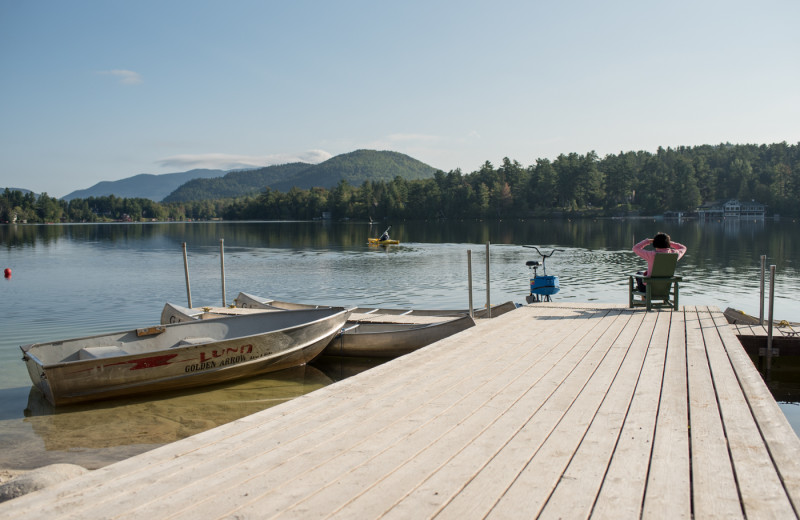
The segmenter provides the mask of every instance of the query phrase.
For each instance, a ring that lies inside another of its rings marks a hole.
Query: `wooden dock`
[[[800,442],[718,308],[685,307],[680,312],[632,310],[618,306],[538,304],[516,310],[411,354],[273,408],[0,505],[0,517],[7,519],[55,518],[186,519],[227,518],[439,518],[443,519],[502,518],[797,518],[800,505]]]

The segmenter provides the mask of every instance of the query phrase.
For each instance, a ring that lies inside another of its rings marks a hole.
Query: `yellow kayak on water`
[[[368,243],[371,245],[390,245],[399,244],[398,240],[391,239],[387,240],[381,240],[378,238],[368,238]]]

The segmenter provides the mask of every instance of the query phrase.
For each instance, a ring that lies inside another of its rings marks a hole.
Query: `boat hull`
[[[470,316],[464,316],[453,320],[423,325],[384,323],[360,323],[354,324],[335,337],[323,351],[323,355],[343,356],[348,357],[391,358],[402,356],[474,326],[475,322]]]
[[[208,385],[270,372],[304,364],[317,357],[345,323],[350,312],[335,308],[328,311],[297,311],[316,319],[273,330],[225,338],[225,328],[234,328],[230,320],[257,321],[266,314],[163,326],[158,334],[172,335],[166,342],[179,338],[172,347],[131,354],[106,355],[116,349],[124,353],[135,348],[137,331],[43,344],[25,345],[22,349],[31,380],[54,406],[58,406],[87,401]],[[60,362],[45,362],[41,358],[49,347],[64,351],[84,344]],[[202,332],[206,337],[192,335]]]

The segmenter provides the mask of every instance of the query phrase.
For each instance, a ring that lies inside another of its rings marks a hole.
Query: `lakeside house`
[[[700,220],[709,219],[740,218],[751,219],[764,219],[766,212],[766,205],[760,203],[753,200],[743,202],[735,199],[731,199],[723,202],[719,201],[704,204],[697,208],[697,215]]]

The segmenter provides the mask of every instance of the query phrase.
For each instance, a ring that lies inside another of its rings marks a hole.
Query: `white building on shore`
[[[699,219],[743,218],[747,219],[764,219],[766,212],[766,205],[760,203],[755,201],[749,201],[741,202],[735,199],[731,199],[723,202],[715,202],[704,204],[697,209],[697,214]]]

